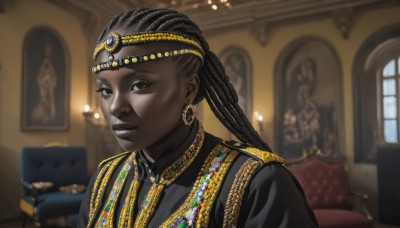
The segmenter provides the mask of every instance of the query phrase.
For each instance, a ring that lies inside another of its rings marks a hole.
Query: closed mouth
[[[137,128],[138,127],[127,124],[113,124],[112,127],[112,129],[117,138],[126,138],[130,136],[134,133],[136,132]]]

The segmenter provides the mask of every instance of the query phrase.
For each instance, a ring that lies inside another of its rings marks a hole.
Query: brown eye
[[[97,89],[96,92],[100,93],[102,96],[108,96],[112,94],[113,93],[112,90],[106,87],[101,87]]]
[[[140,91],[149,87],[151,84],[150,82],[142,80],[138,80],[138,81],[133,82],[131,88],[130,86],[130,90],[131,92]]]

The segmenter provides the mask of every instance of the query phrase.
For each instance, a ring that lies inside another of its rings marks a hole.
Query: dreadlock
[[[198,73],[200,80],[200,87],[199,92],[194,101],[195,105],[205,97],[212,111],[224,126],[238,138],[242,142],[256,147],[262,150],[272,151],[268,144],[263,141],[243,112],[238,103],[238,97],[236,92],[231,84],[222,64],[216,55],[209,50],[208,44],[204,38],[198,26],[186,16],[174,10],[168,9],[159,9],[140,8],[129,10],[122,14],[115,16],[103,29],[98,39],[98,43],[104,40],[105,36],[112,28],[130,29],[134,28],[138,32],[154,32],[158,31],[167,32],[172,32],[184,35],[199,42],[205,52],[204,61],[203,66],[197,57],[193,56],[178,57],[180,69],[185,76],[191,73]]]

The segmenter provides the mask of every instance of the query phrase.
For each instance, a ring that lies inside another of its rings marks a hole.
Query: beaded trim
[[[201,52],[203,52],[200,44],[196,41],[178,34],[176,34],[169,32],[145,32],[147,33],[127,34],[122,36],[117,33],[113,33],[107,37],[104,41],[97,45],[92,58],[96,59],[98,55],[101,51],[106,50],[109,54],[113,54],[116,50],[120,48],[120,46],[127,46],[136,44],[140,43],[155,42],[163,41],[176,42],[182,43],[193,46]]]
[[[224,212],[223,226],[224,228],[237,227],[237,222],[240,211],[240,208],[245,191],[248,184],[256,169],[261,165],[259,161],[255,160],[256,159],[248,158],[240,168],[238,172],[236,173],[234,181],[229,192]]]
[[[138,179],[139,175],[137,168],[136,155],[134,151],[127,160],[119,173],[117,178],[113,185],[111,193],[108,197],[107,202],[104,206],[103,211],[95,226],[96,227],[112,227],[113,225],[114,210],[121,192],[125,183],[128,172],[130,171],[133,166],[134,168],[134,179]]]
[[[93,73],[97,73],[106,70],[112,69],[116,69],[122,66],[139,63],[150,61],[153,61],[161,59],[170,57],[174,57],[183,55],[190,54],[194,55],[200,58],[201,61],[203,61],[203,57],[201,53],[198,51],[194,49],[179,49],[181,50],[176,50],[160,52],[148,54],[144,54],[135,56],[130,56],[124,57],[114,60],[112,59],[108,62],[102,62],[92,67],[92,71]]]
[[[100,171],[93,186],[90,202],[89,218],[88,227],[92,224],[95,213],[98,209],[98,204],[100,200],[103,196],[106,185],[108,184],[110,179],[116,168],[121,161],[125,156],[121,156],[110,162],[106,163]]]
[[[122,212],[120,213],[120,217],[118,221],[118,227],[133,227],[132,225],[133,211],[134,207],[137,197],[137,192],[140,183],[138,179],[134,179],[131,184],[126,198],[125,199],[122,209]]]
[[[146,227],[155,210],[156,206],[158,202],[164,187],[170,185],[174,181],[187,169],[197,156],[203,144],[205,135],[204,134],[204,130],[201,124],[200,124],[194,141],[181,157],[168,167],[161,173],[159,183],[153,183],[142,204],[140,208],[139,214],[135,222],[135,227]]]
[[[239,153],[230,149],[219,144],[213,150],[208,156],[205,161],[189,195],[179,209],[167,220],[159,227],[201,227],[207,227],[208,219],[211,206],[222,183],[222,179],[226,173],[230,165]]]
[[[136,219],[134,227],[147,227],[148,223],[154,212],[157,204],[162,192],[164,189],[165,185],[156,183],[153,183],[144,200],[141,205],[137,219]]]

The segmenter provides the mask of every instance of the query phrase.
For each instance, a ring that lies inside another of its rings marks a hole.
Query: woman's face
[[[182,123],[181,117],[182,111],[185,105],[194,99],[197,92],[198,84],[194,85],[189,76],[188,78],[180,76],[175,61],[171,58],[159,60],[129,65],[113,71],[111,70],[102,71],[97,74],[97,90],[100,94],[101,100],[101,109],[106,120],[113,133],[124,150],[130,151],[147,148],[160,140]],[[147,54],[159,51],[169,50],[167,46],[160,50],[160,47],[147,44],[143,45],[123,47],[119,52],[114,54],[114,59],[126,56],[131,56],[141,54]],[[108,55],[104,50],[99,57],[97,62],[104,62],[108,60]]]

